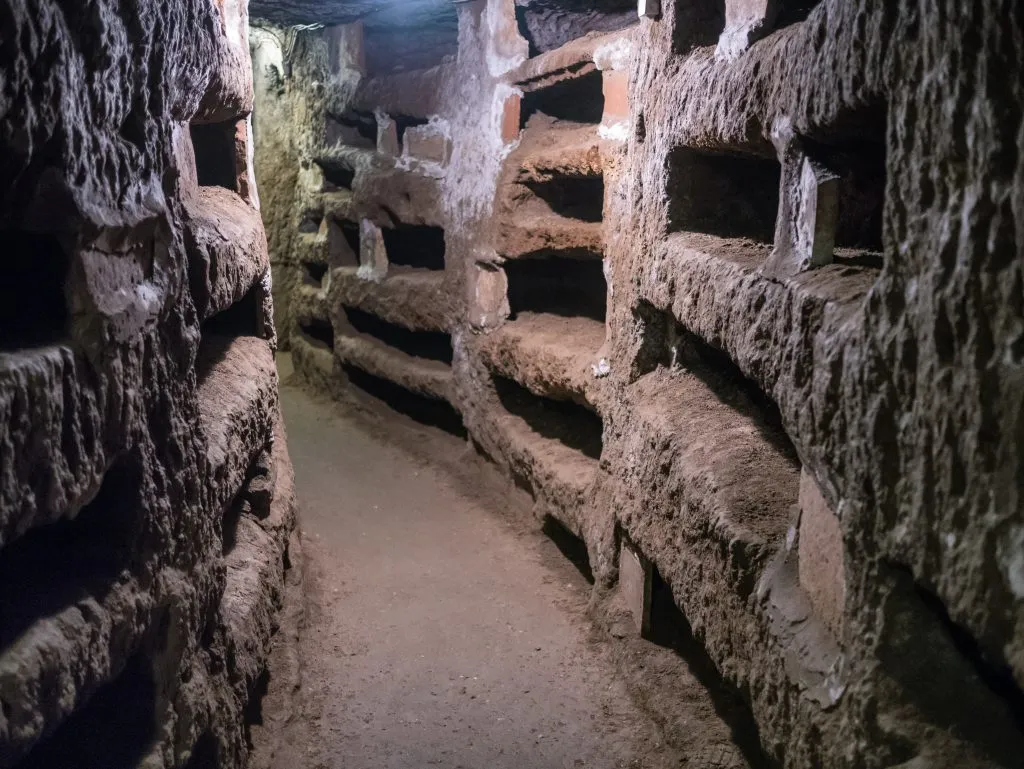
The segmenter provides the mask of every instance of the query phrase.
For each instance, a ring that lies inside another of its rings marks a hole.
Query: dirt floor
[[[282,399],[300,506],[305,597],[285,613],[269,689],[254,731],[254,767],[377,769],[439,767],[534,769],[577,767],[677,767],[688,763],[664,743],[661,729],[636,706],[604,634],[595,632],[586,611],[591,588],[582,574],[487,471],[464,472],[481,462],[465,442],[436,430],[404,423],[309,396],[290,381],[288,356],[281,356]],[[446,456],[453,471],[424,459]]]

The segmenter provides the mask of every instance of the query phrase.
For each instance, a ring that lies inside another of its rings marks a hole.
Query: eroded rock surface
[[[297,309],[283,324],[299,373],[318,388],[370,392],[407,411],[462,431],[534,500],[538,517],[553,519],[584,542],[601,607],[616,593],[620,542],[628,542],[647,566],[648,599],[676,621],[680,648],[701,650],[720,679],[742,693],[765,759],[789,767],[1016,766],[1024,738],[1018,718],[1024,698],[1024,627],[1021,390],[1023,188],[1021,10],[992,2],[915,5],[835,0],[805,2],[646,3],[639,20],[631,5],[481,0],[458,5],[459,57],[423,71],[376,77],[366,70],[355,25],[308,35],[285,90],[268,98],[266,137],[303,114],[290,162],[304,182],[284,207],[268,212],[280,300]],[[437,332],[451,336],[446,385],[428,386],[424,368]],[[675,740],[687,745],[684,707],[653,697]],[[345,34],[348,64],[334,70],[326,51]],[[696,765],[733,765],[734,752],[705,752]],[[424,124],[445,150],[413,151]],[[277,162],[270,142],[256,154],[270,178]],[[356,312],[390,324],[354,328]]]
[[[0,767],[243,767],[249,749],[247,713],[265,672],[296,511],[286,444],[279,417],[267,248],[250,163],[253,94],[244,0],[76,4],[0,2],[0,68],[4,73],[4,96],[0,103],[0,327]]]

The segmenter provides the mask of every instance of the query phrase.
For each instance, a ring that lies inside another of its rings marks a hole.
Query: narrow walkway
[[[418,769],[431,766],[473,769],[538,769],[669,766],[656,733],[630,699],[584,613],[590,586],[549,540],[518,519],[487,508],[445,472],[377,436],[364,417],[347,415],[336,404],[315,400],[289,383],[283,371],[282,401],[295,470],[307,566],[308,607],[300,654],[303,684],[297,698],[304,735],[290,757],[279,756],[272,765],[318,769]],[[430,437],[429,451],[470,455],[465,443],[438,432]]]

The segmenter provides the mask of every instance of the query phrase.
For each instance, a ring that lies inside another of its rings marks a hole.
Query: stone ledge
[[[337,335],[335,339],[335,354],[338,359],[378,378],[387,380],[412,392],[428,397],[452,402],[452,368],[442,363],[410,356],[371,337],[353,332],[353,335]]]

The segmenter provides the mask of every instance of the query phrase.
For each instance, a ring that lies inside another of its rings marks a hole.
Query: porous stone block
[[[469,298],[470,322],[478,328],[494,328],[511,313],[507,297],[508,281],[505,271],[490,263],[477,263],[471,273],[473,279],[469,282],[471,293]]]
[[[647,18],[656,19],[660,17],[661,13],[661,5],[660,0],[638,0],[638,16],[641,18]]]
[[[367,219],[363,219],[360,223],[360,264],[358,272],[359,277],[366,279],[380,280],[387,274],[388,263],[383,235],[379,227]]]
[[[418,159],[443,165],[447,164],[451,151],[451,142],[449,137],[441,126],[433,123],[422,126],[408,128],[404,135],[404,153],[408,156]]]
[[[400,149],[397,130],[397,125],[394,120],[386,115],[377,114],[377,151],[382,154],[396,157],[400,155]]]
[[[726,20],[725,27],[720,37],[716,51],[716,57],[722,59],[734,59],[744,52],[752,44],[772,30],[779,11],[779,0],[726,0],[725,11]]]
[[[776,230],[774,251],[765,266],[765,273],[778,278],[785,278],[832,262],[839,214],[840,177],[808,154],[797,139],[791,139],[781,152],[782,173],[779,209]]]
[[[628,542],[624,540],[620,546],[619,567],[619,589],[626,604],[634,619],[637,632],[644,637],[650,633],[651,610],[652,567],[650,561],[645,557]]]
[[[837,638],[842,637],[845,600],[844,554],[841,528],[839,520],[826,501],[812,475],[805,468],[801,475],[799,496],[800,520],[798,554],[799,582],[808,595],[817,614],[822,621]]]

